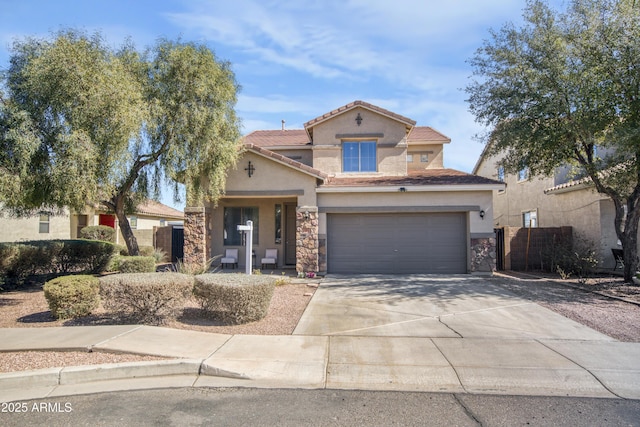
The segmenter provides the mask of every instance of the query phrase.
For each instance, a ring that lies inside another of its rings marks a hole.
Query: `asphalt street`
[[[107,426],[335,426],[598,426],[640,426],[640,401],[615,399],[511,396],[437,393],[384,392],[339,390],[241,389],[184,388],[104,393],[13,402],[11,407],[3,406],[0,415],[0,425],[5,426]]]

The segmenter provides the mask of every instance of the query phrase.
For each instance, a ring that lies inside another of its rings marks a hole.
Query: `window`
[[[46,234],[50,232],[50,214],[46,213],[41,213],[39,216],[39,233],[44,234]]]
[[[359,142],[343,142],[343,172],[375,172],[377,169],[376,142],[372,141],[363,141]]]
[[[137,217],[135,216],[131,216],[129,220],[129,222],[131,229],[137,229]]]
[[[411,154],[407,154],[407,163],[412,163],[413,161],[413,155]]]
[[[518,173],[518,181],[524,181],[528,179],[529,177],[529,171],[528,167],[523,167]]]
[[[253,243],[257,245],[259,242],[258,238],[259,234],[259,224],[258,220],[259,214],[259,209],[256,207],[224,207],[224,245],[229,246],[241,246],[243,243],[243,233],[237,230],[237,226],[242,224],[243,226],[249,220],[253,221]]]
[[[428,163],[429,159],[429,157],[427,153],[422,153],[424,154],[420,154],[420,162],[423,163]]]
[[[498,181],[503,182],[504,182],[505,178],[505,171],[503,166],[499,166],[497,170],[497,177]]]
[[[282,205],[280,204],[276,204],[275,207],[275,241],[276,245],[281,243],[282,235]]]
[[[534,228],[538,227],[537,215],[537,211],[529,211],[523,213],[523,227],[528,228]]]

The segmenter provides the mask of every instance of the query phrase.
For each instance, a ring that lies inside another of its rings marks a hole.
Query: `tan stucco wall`
[[[407,154],[413,154],[413,162],[407,162],[407,169],[410,171],[429,169],[444,168],[443,153],[443,144],[433,145],[434,144],[417,145],[410,144],[407,150]],[[423,164],[420,160],[420,154],[424,154],[422,153],[428,154],[428,162]]]
[[[316,178],[307,174],[265,158],[257,154],[250,152],[246,152],[238,163],[236,168],[229,171],[227,177],[227,181],[226,192],[230,194],[234,192],[253,192],[253,193],[278,191],[282,192],[291,191],[303,191],[304,195],[300,196],[299,201],[300,205],[316,206],[316,200],[315,192],[316,182]],[[244,169],[247,167],[249,160],[256,169],[252,177],[248,177],[248,173]]]
[[[68,213],[62,215],[50,217],[49,233],[39,233],[39,216],[27,218],[20,218],[0,217],[0,241],[5,242],[10,242],[34,240],[65,239],[71,238],[71,222]]]
[[[275,152],[291,159],[309,166],[313,167],[313,153],[311,147],[303,149],[284,149],[284,150],[272,148],[270,149]]]
[[[377,142],[378,169],[377,173],[385,175],[402,175],[406,173],[406,128],[404,124],[366,109],[358,107],[317,125],[313,129],[313,164],[315,168],[331,175],[342,175],[342,152],[341,145],[343,141],[354,140],[373,140]],[[383,138],[358,137],[357,134],[383,134]],[[359,113],[362,119],[361,126],[357,125],[355,119]],[[337,135],[348,135],[351,137],[341,138],[336,138]]]
[[[485,220],[481,219],[478,211],[471,211],[469,217],[469,233],[493,233],[493,226],[490,219],[492,215],[492,191],[470,191],[452,192],[438,191],[436,192],[411,192],[401,193],[397,192],[387,193],[322,193],[318,195],[318,205],[321,210],[333,207],[341,208],[376,207],[386,208],[395,207],[432,207],[437,210],[446,211],[446,207],[458,208],[464,206],[473,206],[485,211]],[[326,231],[326,225],[321,225],[321,234]]]

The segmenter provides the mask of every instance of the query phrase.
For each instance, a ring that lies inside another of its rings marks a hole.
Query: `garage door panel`
[[[422,214],[413,213],[409,214],[328,214],[327,256],[329,272],[339,273],[466,273],[466,218],[464,213],[428,213]]]

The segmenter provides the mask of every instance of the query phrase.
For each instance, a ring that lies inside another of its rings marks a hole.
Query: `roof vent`
[[[284,119],[281,120],[282,126],[282,131],[285,131],[285,123],[286,123]]]

